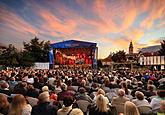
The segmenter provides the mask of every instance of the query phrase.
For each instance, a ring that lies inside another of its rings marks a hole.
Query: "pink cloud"
[[[24,20],[19,16],[9,10],[1,8],[0,13],[0,18],[2,22],[3,20],[3,24],[7,27],[21,33],[27,34],[30,33],[36,35],[37,33],[37,29],[29,24],[29,23]]]
[[[165,6],[164,8],[165,1],[163,0],[157,0],[153,1],[149,1],[153,3],[150,3],[150,8],[148,10],[149,14],[146,19],[145,19],[141,22],[140,26],[144,28],[151,28],[153,25],[155,20],[160,19],[164,17],[165,17]]]

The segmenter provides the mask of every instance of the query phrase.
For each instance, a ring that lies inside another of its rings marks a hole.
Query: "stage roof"
[[[69,40],[65,41],[56,43],[50,45],[52,49],[53,48],[58,48],[56,49],[61,48],[91,48],[96,47],[97,44],[92,42],[88,42],[75,40]]]

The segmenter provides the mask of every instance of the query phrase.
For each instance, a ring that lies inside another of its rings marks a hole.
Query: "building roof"
[[[140,49],[139,52],[146,53],[150,53],[157,52],[161,49],[161,45],[156,45],[154,46],[150,46]]]
[[[102,62],[112,62],[112,59],[110,55],[109,56],[103,59],[102,58]]]
[[[60,42],[52,44],[51,45],[52,48],[91,48],[96,47],[97,44],[92,42],[88,42],[75,40],[68,40],[66,41]]]

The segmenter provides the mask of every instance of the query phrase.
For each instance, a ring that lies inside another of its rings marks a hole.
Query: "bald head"
[[[120,96],[124,96],[125,95],[125,91],[123,89],[119,89],[118,92],[119,97]]]

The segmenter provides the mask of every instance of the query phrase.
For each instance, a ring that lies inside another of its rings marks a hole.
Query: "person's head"
[[[64,83],[62,83],[61,86],[62,91],[66,91],[67,89],[67,85]]]
[[[138,87],[143,87],[143,84],[140,80],[137,84]]]
[[[48,92],[46,91],[42,93],[38,96],[38,98],[40,103],[50,102],[50,96]]]
[[[107,103],[108,105],[107,99],[103,96],[105,95],[100,94],[98,96],[97,94],[96,101],[96,105],[99,111],[102,112],[107,112],[108,110],[108,108]]]
[[[100,88],[99,90],[98,88],[97,94],[95,95],[97,95],[101,94],[105,96],[105,94],[104,90]]]
[[[148,80],[148,85],[153,85],[154,82],[152,80]]]
[[[71,96],[65,96],[63,99],[63,105],[64,103],[65,107],[68,107],[72,105],[74,101],[74,98]]]
[[[7,82],[3,82],[1,85],[1,87],[2,89],[9,88],[9,84]]]
[[[124,105],[124,115],[140,115],[140,114],[136,105],[133,103],[129,101],[126,101]]]
[[[164,85],[160,85],[157,90],[157,95],[162,98],[164,98],[165,96],[165,86]]]
[[[148,85],[147,87],[148,91],[152,91],[150,92],[154,91],[154,85]]]
[[[9,115],[22,115],[22,110],[26,104],[26,100],[24,96],[20,94],[16,94],[16,97],[15,95],[11,103],[11,105],[9,111]]]
[[[49,91],[49,90],[48,86],[43,86],[42,89],[43,92],[47,91],[48,93]]]
[[[84,87],[81,87],[79,90],[80,94],[84,94],[86,91]]]
[[[9,105],[9,103],[6,96],[2,94],[0,94],[0,109],[3,108],[7,108]]]
[[[81,86],[86,86],[86,81],[84,79],[80,82]]]
[[[15,77],[11,77],[10,80],[11,81],[15,81]]]
[[[123,97],[125,95],[125,91],[123,89],[119,89],[118,92],[118,96]]]
[[[144,98],[144,94],[142,92],[138,91],[137,92],[136,90],[135,95],[138,100],[143,100]]]
[[[127,86],[130,85],[131,85],[131,80],[127,79],[126,82]]]
[[[165,100],[161,100],[160,103],[160,112],[165,113]]]

